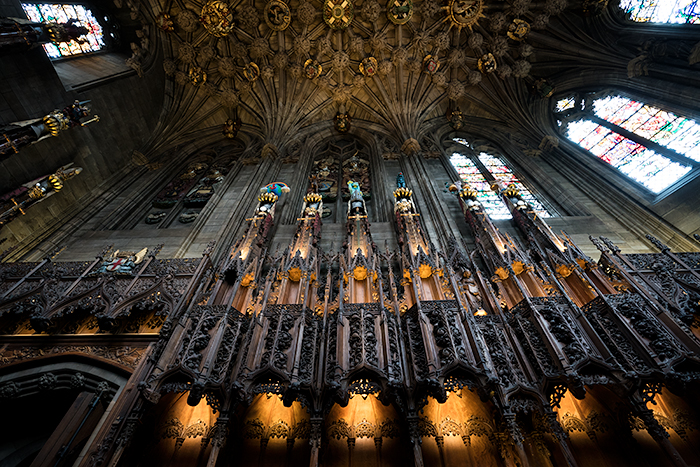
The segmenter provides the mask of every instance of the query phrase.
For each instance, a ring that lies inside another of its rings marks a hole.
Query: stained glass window
[[[55,58],[99,51],[105,46],[102,28],[96,19],[91,10],[81,5],[57,4],[27,4],[23,3],[22,7],[29,19],[34,22],[53,23],[65,23],[73,19],[73,25],[86,27],[90,32],[80,38],[80,42],[73,40],[56,44],[52,43],[42,45],[50,58]]]
[[[700,5],[698,5],[698,0],[621,0],[619,4],[621,9],[627,13],[633,21],[639,22],[700,24]]]
[[[674,184],[694,168],[694,161],[700,162],[700,126],[695,121],[655,107],[618,95],[608,95],[592,100],[589,113],[573,114],[566,126],[567,137],[655,193],[659,193]],[[634,141],[625,136],[625,130],[641,137]],[[656,151],[646,146],[655,143],[672,151],[667,152],[655,145]],[[557,104],[556,111],[562,112]]]
[[[452,164],[460,175],[461,180],[477,190],[477,198],[486,213],[493,219],[512,219],[511,213],[508,208],[497,193],[490,189],[490,184],[478,166],[471,158],[454,151],[450,159]],[[512,183],[516,185],[525,201],[529,203],[538,214],[543,217],[551,217],[543,206],[520,181],[500,158],[482,152],[479,156],[479,160],[483,163],[495,179],[502,180],[508,184]],[[460,138],[454,138],[454,141],[468,146],[467,142]]]
[[[512,171],[504,162],[501,158],[482,152],[478,157],[495,179],[503,181],[507,185],[514,184],[520,193],[522,199],[527,202],[538,215],[545,218],[551,217],[544,207],[530,192],[526,186],[514,175]]]

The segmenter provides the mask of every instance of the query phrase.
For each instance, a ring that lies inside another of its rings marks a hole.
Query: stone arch
[[[425,465],[443,465],[447,467],[462,465],[477,465],[487,467],[501,467],[501,463],[497,441],[497,427],[493,424],[495,407],[489,402],[482,402],[477,393],[466,385],[447,392],[446,402],[441,403],[432,397],[428,397],[428,403],[423,409],[420,418],[419,429],[423,438],[422,449]]]
[[[334,466],[356,465],[371,466],[382,466],[405,465],[410,463],[410,450],[404,446],[405,437],[401,427],[399,413],[392,404],[385,405],[373,394],[362,394],[358,393],[350,396],[346,407],[335,403],[331,406],[323,427],[324,447],[321,458],[323,465]]]
[[[0,429],[0,465],[28,465],[33,462],[68,465],[83,457],[92,435],[105,423],[112,400],[119,396],[126,385],[131,372],[129,368],[103,359],[70,352],[45,356],[35,354],[27,359],[17,361],[0,369],[0,410],[5,421]]]
[[[261,392],[253,396],[250,405],[237,407],[229,425],[229,435],[227,443],[219,457],[218,466],[238,465],[263,465],[270,466],[305,465],[309,464],[310,452],[309,440],[311,431],[309,415],[304,403],[294,400],[287,406],[281,395],[273,392]]]

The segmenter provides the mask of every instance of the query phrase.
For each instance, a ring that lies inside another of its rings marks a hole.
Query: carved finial
[[[109,254],[113,247],[113,244],[111,244],[102,249],[104,250],[102,250],[98,255],[97,258],[100,259],[104,258],[105,257]]]
[[[610,249],[613,254],[618,253],[621,251],[611,240],[606,237],[602,236],[599,236],[600,240]]]
[[[597,249],[603,253],[608,253],[609,251],[603,243],[598,239],[593,237],[594,236],[589,235],[589,240],[595,245]]]
[[[645,236],[653,245],[664,253],[666,253],[670,251],[670,249],[667,245],[663,244],[660,240],[655,237],[651,235],[648,234]]]
[[[157,255],[161,250],[164,245],[163,243],[156,245],[152,250],[149,256],[153,258],[155,258]]]
[[[53,260],[61,254],[66,248],[65,246],[61,247],[58,247],[48,254],[47,257],[48,260]]]
[[[206,247],[202,254],[203,256],[207,256],[211,255],[212,252],[217,241],[213,240],[209,242]]]

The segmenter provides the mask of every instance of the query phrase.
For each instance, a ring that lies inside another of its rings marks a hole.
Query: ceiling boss
[[[451,0],[446,8],[447,8],[449,19],[454,25],[460,29],[466,27],[471,30],[472,26],[476,24],[479,19],[484,17],[483,12],[484,7],[483,0]]]
[[[218,37],[222,37],[226,36],[232,31],[235,25],[232,11],[225,2],[218,0],[214,0],[206,3],[202,9],[200,17],[200,21],[208,32],[212,35]]]
[[[400,25],[407,23],[411,19],[413,12],[413,5],[412,0],[389,0],[387,7],[387,17],[393,24]]]
[[[352,1],[348,0],[325,0],[323,8],[323,16],[324,20],[329,27],[336,30],[340,29],[344,29],[348,27],[354,18],[354,7]]]
[[[282,1],[278,0],[271,0],[265,5],[264,15],[266,23],[272,30],[279,31],[285,30],[289,25],[291,21],[291,13],[288,5]]]

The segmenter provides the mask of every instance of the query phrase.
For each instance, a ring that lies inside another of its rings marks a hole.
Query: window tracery
[[[630,19],[636,22],[700,24],[700,7],[697,0],[621,0],[619,5],[622,10],[629,15]]]
[[[71,23],[76,27],[85,27],[90,31],[86,34],[82,35],[79,41],[73,40],[65,42],[43,44],[44,49],[49,57],[53,59],[99,51],[105,47],[102,27],[91,10],[83,5],[75,4],[64,4],[22,3],[22,8],[29,19],[34,22],[51,23]]]
[[[498,194],[491,189],[491,184],[486,177],[485,173],[497,180],[502,181],[507,185],[515,184],[523,199],[530,204],[537,214],[544,218],[552,216],[542,204],[518,178],[508,166],[503,158],[482,151],[469,154],[465,151],[463,152],[453,152],[450,161],[460,176],[461,180],[477,190],[477,198],[479,202],[492,219],[512,219],[511,213]],[[473,146],[466,140],[462,138],[453,138],[455,142],[470,148]]]
[[[350,191],[348,187],[348,182],[353,181],[358,183],[366,203],[370,204],[372,192],[372,186],[370,174],[370,160],[362,144],[355,140],[343,139],[328,143],[325,148],[314,160],[310,176],[311,184],[307,192],[312,192],[317,186],[319,194],[323,196],[324,206],[323,218],[333,217],[329,220],[334,222],[340,219],[335,216],[335,212],[342,212],[345,204],[350,198]]]
[[[656,194],[660,193],[674,184],[700,164],[700,126],[693,120],[618,94],[608,93],[599,93],[582,96],[575,95],[564,97],[556,102],[554,110],[561,125],[560,131],[571,140]]]

